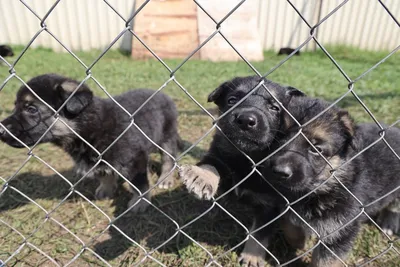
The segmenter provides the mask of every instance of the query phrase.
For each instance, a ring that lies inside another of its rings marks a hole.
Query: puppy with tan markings
[[[301,99],[294,99],[288,106],[288,110],[300,123],[305,125],[301,130],[304,135],[297,135],[300,129],[290,117],[285,115],[284,135],[280,141],[281,145],[293,138],[294,139],[264,164],[263,175],[292,203],[304,195],[308,196],[291,206],[296,213],[289,211],[279,221],[262,231],[264,238],[269,237],[280,224],[291,225],[285,231],[288,239],[303,240],[312,229],[301,220],[303,219],[314,229],[325,246],[321,244],[313,251],[311,266],[341,266],[351,248],[363,221],[367,220],[367,216],[362,213],[363,209],[371,217],[378,216],[378,222],[386,233],[390,235],[399,231],[399,203],[400,191],[396,190],[400,185],[400,129],[391,127],[382,132],[376,124],[365,124],[355,125],[347,112],[336,107],[324,111],[330,104],[322,100],[305,97]],[[360,154],[362,150],[380,139],[382,133],[390,148],[381,140]],[[280,205],[279,213],[285,209],[287,203],[283,202]],[[325,112],[312,121],[320,112]],[[297,231],[287,231],[293,228]]]
[[[78,174],[82,176],[97,178],[100,182],[95,195],[97,199],[109,198],[113,197],[117,184],[118,172],[129,179],[142,193],[149,189],[147,174],[148,156],[150,152],[157,151],[156,147],[134,126],[130,127],[113,146],[109,147],[128,127],[133,119],[110,99],[102,99],[94,96],[91,90],[83,83],[73,95],[80,82],[55,74],[45,74],[32,79],[26,84],[32,89],[35,95],[26,86],[22,86],[18,92],[13,113],[1,122],[0,131],[0,140],[11,146],[18,148],[25,147],[14,136],[26,145],[31,146],[37,143],[51,142],[63,148],[75,160]],[[152,99],[137,112],[133,118],[135,124],[152,140],[175,157],[177,152],[179,139],[177,131],[177,110],[172,100],[163,93],[157,93]],[[136,89],[114,97],[117,102],[132,114],[155,92],[147,89]],[[174,182],[172,175],[167,177],[174,164],[173,159],[162,152],[162,170],[159,187],[168,188],[172,186]],[[137,203],[132,210],[137,211],[144,210],[149,204],[144,200],[139,201],[137,190],[131,189],[134,195],[129,205]],[[65,104],[61,110],[57,122],[53,111],[35,96],[36,94],[56,111]],[[74,131],[101,153],[110,147],[101,157],[95,151],[73,132]],[[146,193],[145,198],[150,199],[150,195]]]

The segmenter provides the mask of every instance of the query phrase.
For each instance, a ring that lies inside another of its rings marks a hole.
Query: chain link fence
[[[133,265],[141,265],[154,264],[164,266],[170,265],[162,259],[154,256],[156,251],[162,248],[173,239],[179,236],[185,236],[208,254],[208,260],[205,266],[223,266],[219,260],[241,246],[256,233],[249,228],[226,209],[223,200],[229,192],[233,191],[237,185],[213,200],[211,206],[197,217],[188,219],[184,224],[179,222],[145,197],[147,193],[153,190],[158,184],[151,186],[147,192],[141,192],[137,189],[140,195],[140,201],[145,201],[159,213],[170,221],[175,226],[175,233],[168,238],[160,241],[160,245],[149,249],[125,233],[117,222],[129,212],[138,202],[116,217],[109,216],[93,201],[87,197],[78,189],[78,185],[86,178],[87,174],[73,183],[34,152],[37,145],[29,146],[22,144],[28,151],[27,156],[15,173],[5,178],[0,177],[3,185],[0,191],[0,199],[8,191],[13,191],[23,198],[25,202],[33,204],[44,214],[40,219],[41,223],[29,234],[23,234],[21,230],[11,225],[0,215],[0,224],[9,229],[11,234],[20,236],[20,241],[15,251],[6,251],[8,257],[1,260],[0,266],[8,266],[21,251],[26,248],[45,257],[44,266],[73,266],[77,264],[77,259],[89,254],[96,257],[103,265],[112,266],[108,261],[93,249],[93,244],[107,231],[116,231],[126,239],[130,245],[136,246],[141,249],[141,254]],[[16,79],[26,86],[26,82],[20,77],[16,68],[32,44],[39,35],[47,33],[55,40],[80,64],[84,67],[86,76],[75,90],[73,94],[85,83],[90,80],[96,83],[109,98],[120,108],[132,118],[134,114],[130,114],[118,103],[92,73],[92,69],[109,50],[124,34],[129,33],[140,42],[169,73],[170,77],[152,96],[162,91],[170,83],[176,84],[197,106],[215,122],[220,119],[215,117],[192,96],[190,91],[181,84],[175,75],[193,56],[215,36],[220,35],[235,51],[253,72],[260,77],[267,77],[290,59],[298,51],[310,42],[314,41],[339,71],[348,84],[348,88],[343,93],[332,105],[338,104],[344,97],[351,94],[365,110],[382,131],[376,142],[358,153],[354,158],[379,141],[383,140],[400,162],[400,157],[385,139],[384,133],[387,129],[382,126],[364,102],[360,99],[355,90],[357,83],[400,49],[400,45],[374,65],[356,78],[352,79],[323,45],[318,41],[317,33],[320,26],[349,1],[342,1],[331,12],[314,24],[306,20],[301,13],[291,1],[287,1],[309,28],[309,37],[288,56],[266,73],[262,73],[240,53],[224,34],[224,22],[247,0],[242,0],[220,20],[214,19],[202,5],[200,1],[194,0],[195,4],[215,23],[215,30],[211,35],[174,68],[165,63],[132,29],[131,25],[133,20],[150,1],[146,1],[128,18],[124,18],[108,1],[104,1],[125,23],[125,27],[90,65],[86,65],[80,58],[52,33],[51,27],[47,26],[46,21],[61,0],[56,1],[43,17],[39,16],[29,5],[29,1],[20,0],[22,4],[37,17],[40,28],[13,63],[8,62],[5,58],[0,57],[0,61],[6,64],[9,69],[9,76],[0,84],[0,96],[2,90],[11,79]],[[45,208],[11,183],[28,162],[34,158],[56,173],[59,178],[69,185],[69,193],[56,205],[50,209]],[[226,249],[224,253],[216,254],[210,251],[188,233],[186,229],[216,207],[225,213],[246,231],[247,237],[237,244]],[[107,219],[108,223],[101,233],[85,241],[53,216],[72,194],[77,194]],[[42,250],[32,241],[45,224],[51,221],[71,235],[81,244],[81,250],[67,262],[61,263],[46,252]],[[394,245],[398,239],[388,236],[370,216],[365,212],[365,208],[385,197],[393,191],[370,203],[362,203],[346,188],[348,192],[359,202],[362,208],[355,218],[341,227],[342,228],[363,215],[384,234],[387,239],[387,247],[374,257],[362,262],[359,266],[367,265],[390,251],[394,253],[400,263],[400,249]],[[53,110],[55,120],[49,127],[46,133],[58,122],[62,123],[96,153],[98,158],[92,170],[99,164],[106,164],[116,172],[127,183],[134,187],[132,183],[102,157],[109,148],[99,151],[72,129],[59,115],[60,111],[66,103],[59,109],[55,110],[45,102],[41,100],[47,107]],[[173,159],[175,163],[169,174],[172,175],[180,166],[180,160],[192,150],[218,127],[217,122],[196,142],[175,158],[148,137],[132,119],[130,125],[124,132],[131,128],[136,128],[155,146]],[[325,246],[323,239],[319,239],[313,246],[289,261],[282,262],[271,252],[265,248],[275,264],[282,266],[287,265],[309,254],[319,245]],[[249,158],[254,168],[243,180],[247,179],[254,173],[262,174],[257,167],[267,159],[256,162]],[[378,1],[399,27],[400,24],[383,1]],[[289,211],[296,212],[291,206],[302,199],[290,203],[286,198],[287,208],[280,216]],[[252,91],[262,87],[269,92],[267,87],[262,81]],[[303,222],[319,237],[318,232],[309,225],[304,219],[300,217]],[[111,143],[110,147],[122,137],[123,133]],[[399,119],[389,127],[395,127],[400,121]],[[331,177],[336,180],[334,170]],[[347,266],[345,262],[337,256],[342,263]],[[10,135],[5,126],[1,125]],[[146,106],[145,105],[151,98],[140,107]],[[262,227],[269,225],[272,221]]]

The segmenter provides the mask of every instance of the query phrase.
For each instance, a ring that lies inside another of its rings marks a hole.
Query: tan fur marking
[[[329,161],[334,169],[337,169],[341,164],[341,160],[340,156],[334,155],[336,156],[334,156],[330,159],[329,160]]]
[[[78,84],[74,82],[68,81],[61,83],[61,86],[65,92],[71,93],[77,88]]]
[[[299,249],[303,249],[305,244],[306,238],[306,236],[302,228],[296,226],[285,220],[282,225],[281,227],[284,233],[284,235],[288,243],[294,248]]]
[[[73,132],[63,123],[65,123],[74,130],[76,129],[76,125],[75,122],[65,119],[67,118],[62,118],[63,122],[62,122],[59,120],[55,123],[51,129],[51,132],[54,136],[63,137],[71,135],[73,135]],[[54,118],[53,119],[54,121]]]
[[[295,123],[293,119],[285,112],[284,119],[284,128],[287,129],[291,128]]]
[[[316,125],[312,125],[308,131],[311,138],[312,139],[316,139],[325,141],[329,141],[330,139],[330,137],[327,130],[328,129],[328,125],[323,124],[320,124]]]
[[[319,180],[324,180],[330,177],[331,175],[332,167],[327,164],[324,171],[323,170],[322,175],[319,176]],[[334,170],[335,168],[335,170],[340,166],[341,162],[341,158],[338,156],[333,156],[332,158],[328,159]]]
[[[39,108],[39,110],[43,113],[47,113],[49,111],[49,107],[48,107],[43,103],[39,101],[37,101],[33,104],[35,104],[35,106]]]
[[[352,120],[347,112],[343,113],[341,117],[340,118],[340,119],[348,130],[351,136],[355,135],[354,134],[354,124]]]
[[[331,174],[332,168],[327,164],[324,170],[318,177],[319,183],[323,182],[324,181],[329,178],[329,181],[323,185],[318,188],[318,191],[322,191],[329,190],[333,184],[337,183],[337,180],[333,177],[331,177],[332,173]],[[333,156],[332,158],[328,159],[332,166],[336,171],[335,176],[339,178],[342,177],[343,172],[341,168],[337,169],[341,164],[341,158],[338,156]]]
[[[22,98],[23,101],[26,102],[31,102],[35,100],[34,96],[30,94],[25,94]]]
[[[396,213],[400,213],[400,199],[398,198],[396,199],[387,206],[387,209],[392,212]]]

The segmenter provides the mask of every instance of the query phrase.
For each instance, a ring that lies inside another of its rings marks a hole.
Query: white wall
[[[105,2],[97,0],[61,0],[46,21],[47,28],[70,49],[75,50],[104,49],[125,27],[125,23]],[[0,0],[0,44],[21,44],[26,45],[40,28],[40,20],[19,1],[13,0]],[[35,47],[40,46],[49,47],[57,51],[65,51],[63,47],[46,32],[42,32],[34,42],[32,46]],[[130,0],[107,0],[124,18],[129,18],[134,6],[134,1]],[[55,1],[55,0],[27,0],[26,2],[42,19]],[[122,39],[113,47],[117,48],[121,45]],[[126,40],[129,46],[130,40]],[[127,34],[128,38],[132,34]]]
[[[377,0],[351,0],[347,2],[330,17],[319,26],[317,32],[317,38],[324,46],[330,44],[348,45],[369,50],[392,50],[400,44],[400,28]],[[290,5],[287,1],[259,0],[259,29],[262,37],[263,47],[267,49],[273,49],[277,50],[281,47],[296,47],[306,40],[310,32],[309,28]],[[315,25],[318,20],[318,5],[321,0],[291,0],[293,4],[297,9],[311,25]],[[321,20],[345,0],[342,0],[322,0]],[[400,1],[396,0],[386,0],[382,1],[389,9],[396,19],[400,19]],[[312,41],[306,47],[306,49],[312,49],[316,42]]]
[[[332,44],[339,44],[350,45],[370,50],[391,50],[400,44],[400,29],[377,0],[350,0],[318,28],[317,38],[323,45]],[[68,48],[75,50],[104,49],[125,27],[125,22],[101,0],[62,0],[50,15],[46,21],[49,30],[57,36]],[[258,17],[258,26],[264,48],[277,50],[282,47],[296,47],[306,40],[309,35],[309,29],[289,4],[283,0],[246,0],[250,1],[258,1],[259,9],[254,11],[254,15]],[[20,1],[12,0],[0,0],[0,43],[19,44],[26,45],[40,28],[40,22]],[[318,18],[318,6],[319,0],[291,0],[296,7],[311,24],[315,24]],[[124,18],[128,18],[133,11],[134,0],[107,0]],[[48,33],[42,32],[32,46],[49,47],[57,51],[65,50]],[[53,4],[55,0],[30,0],[26,2],[42,18]],[[343,1],[339,0],[322,0],[321,19],[325,16]],[[385,0],[384,2],[396,18],[400,20],[400,0]],[[124,47],[130,48],[132,37],[128,34],[112,48]],[[314,45],[312,40],[305,49],[312,49]]]

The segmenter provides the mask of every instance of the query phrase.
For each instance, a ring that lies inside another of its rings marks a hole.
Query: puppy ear
[[[291,101],[293,97],[301,97],[306,96],[305,93],[304,93],[298,89],[290,86],[284,87],[285,91],[284,90],[284,95],[282,100],[282,104],[285,106],[288,106]]]
[[[91,91],[87,86],[83,84],[78,90],[66,104],[65,109],[69,114],[73,115],[77,115],[83,111],[92,101],[93,97],[93,93]],[[68,80],[64,82],[57,86],[57,89],[60,93],[64,102],[71,95],[79,85],[77,82]]]
[[[348,139],[350,145],[355,151],[358,147],[358,141],[357,143],[355,136],[354,138],[355,130],[355,124],[353,120],[347,111],[343,110],[339,110],[338,113],[338,117],[341,123],[345,130],[345,133]]]
[[[307,95],[298,89],[290,86],[287,86],[286,89],[287,89],[286,91],[286,95],[293,96],[305,96]]]
[[[212,92],[208,95],[208,102],[212,102],[217,103],[220,98],[224,93],[226,91],[228,82],[225,82],[218,87]]]

